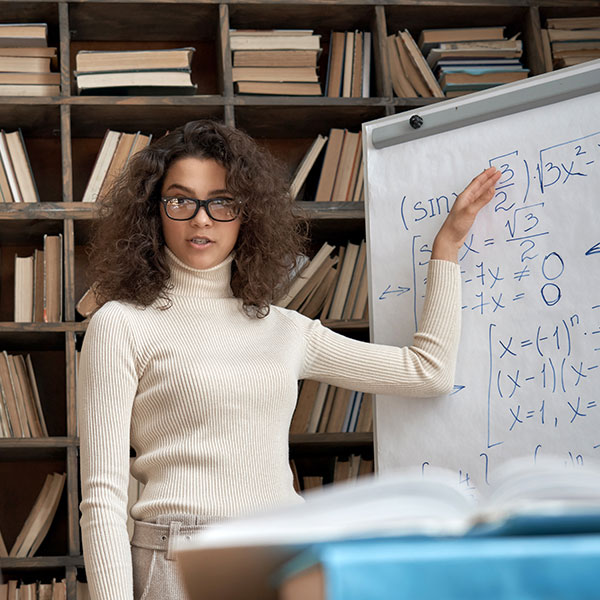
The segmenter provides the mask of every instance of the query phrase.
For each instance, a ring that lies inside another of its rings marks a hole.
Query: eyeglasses
[[[207,214],[213,221],[226,222],[235,220],[239,215],[241,211],[241,204],[238,200],[231,198],[213,198],[206,200],[200,200],[195,198],[179,197],[162,197],[161,201],[164,207],[167,217],[173,220],[179,221],[192,220],[203,206]]]

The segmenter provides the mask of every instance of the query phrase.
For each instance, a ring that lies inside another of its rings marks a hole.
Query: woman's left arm
[[[436,236],[428,269],[426,295],[418,330],[414,336],[412,346],[396,347],[357,341],[335,333],[316,321],[308,328],[304,377],[356,390],[383,394],[427,397],[448,393],[452,388],[460,333],[461,307],[461,283],[457,257],[477,214],[491,199],[500,174],[494,167],[478,174],[457,198],[449,214]]]

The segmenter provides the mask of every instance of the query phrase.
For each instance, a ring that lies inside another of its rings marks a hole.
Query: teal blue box
[[[333,600],[598,600],[600,596],[600,534],[580,535],[551,535],[517,537],[405,538],[385,538],[316,544],[306,549],[283,567],[276,578],[281,581],[314,565],[322,565],[325,581],[325,599]]]

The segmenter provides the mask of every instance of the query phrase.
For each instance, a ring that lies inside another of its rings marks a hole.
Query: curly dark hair
[[[90,259],[90,278],[99,306],[110,300],[124,300],[145,308],[159,298],[166,300],[162,308],[171,307],[169,278],[170,270],[164,252],[165,243],[159,210],[160,191],[167,171],[173,162],[184,157],[213,158],[226,169],[227,189],[242,202],[241,225],[232,266],[231,285],[233,294],[242,300],[245,311],[251,316],[264,317],[269,313],[269,305],[286,292],[290,282],[290,271],[307,244],[307,220],[293,212],[293,204],[282,164],[244,132],[214,120],[199,120],[189,122],[158,139],[132,157],[127,167],[99,202],[99,217],[95,222],[88,252]]]

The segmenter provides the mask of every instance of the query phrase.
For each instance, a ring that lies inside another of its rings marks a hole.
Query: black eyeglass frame
[[[210,219],[217,222],[230,222],[238,218],[241,212],[241,202],[232,198],[224,198],[220,197],[216,198],[211,198],[204,200],[189,197],[169,196],[167,197],[161,197],[161,202],[164,207],[165,213],[168,218],[175,221],[185,221],[193,219],[199,212],[200,208],[204,208]],[[179,219],[170,216],[167,207],[168,202],[173,199],[191,201],[195,203],[196,207],[192,215],[188,217]],[[218,219],[213,216],[210,210],[210,206],[212,203],[225,200],[230,201],[234,203],[234,207],[237,213],[232,219]]]

